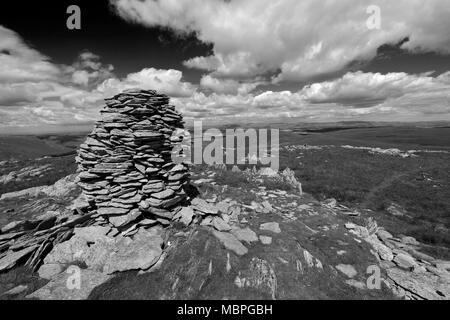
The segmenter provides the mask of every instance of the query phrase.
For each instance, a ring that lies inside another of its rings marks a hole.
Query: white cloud
[[[111,64],[105,65],[100,61],[100,56],[88,51],[83,51],[85,52],[80,53],[75,62],[70,66],[64,66],[63,69],[65,74],[69,75],[69,81],[81,86],[93,88],[107,79],[114,77],[113,72],[114,68]]]
[[[134,88],[151,89],[174,97],[189,96],[193,94],[196,88],[190,83],[182,80],[182,71],[171,69],[167,70],[163,69],[146,68],[138,72],[129,74],[124,80],[113,79],[109,79],[105,81],[99,86],[98,90],[105,93],[105,95],[110,96],[118,93],[126,89]]]
[[[55,116],[54,112],[51,110],[42,106],[31,109],[31,112],[40,117],[42,117],[45,119],[51,118]]]
[[[0,110],[3,117],[9,121],[2,121],[2,125],[35,125],[41,123],[49,123],[76,122],[83,116],[94,120],[98,115],[98,110],[104,97],[102,93],[95,89],[98,83],[114,76],[112,73],[113,67],[109,65],[104,65],[99,61],[100,57],[90,52],[82,52],[72,65],[59,65],[52,63],[50,59],[27,45],[17,33],[0,25]]]
[[[77,84],[87,86],[89,82],[89,72],[88,72],[84,70],[76,70],[78,71],[74,71],[72,75],[72,81]]]
[[[190,97],[196,90],[196,86],[182,80],[182,71],[146,68],[138,72],[129,74],[122,80],[116,78],[112,72],[114,66],[102,64],[98,55],[87,51],[81,53],[72,65],[58,65],[51,63],[49,59],[26,45],[19,35],[8,29],[0,26],[0,112],[11,120],[5,125],[49,123],[84,122],[88,119],[95,120],[99,115],[98,111],[103,103],[103,99],[129,88],[137,87],[145,89],[153,89],[173,97]]]
[[[23,83],[19,83],[17,84],[2,84],[0,87],[0,105],[13,105],[26,103],[31,102],[36,100],[37,95],[33,88]]]
[[[193,58],[185,62],[186,66],[198,68],[214,72],[214,76],[250,77],[281,70],[274,81],[293,80],[301,80],[318,75],[338,71],[355,59],[371,59],[379,46],[388,43],[396,43],[406,37],[411,39],[402,46],[413,51],[431,51],[445,53],[450,53],[450,7],[447,0],[353,0],[329,1],[325,3],[315,0],[239,0],[223,1],[201,0],[170,0],[164,1],[142,0],[111,0],[119,15],[128,20],[150,26],[159,26],[168,27],[180,32],[195,32],[200,40],[213,44],[213,56]],[[369,17],[366,11],[369,5],[378,5],[381,10],[381,30],[370,30],[365,23]]]
[[[212,75],[240,78],[248,78],[263,74],[270,70],[270,68],[266,69],[263,64],[255,63],[250,53],[240,51],[226,55],[219,53],[213,56],[201,57],[196,57],[189,59],[183,63],[187,67],[201,69],[209,71],[213,71]]]
[[[305,105],[305,101],[299,93],[293,93],[290,91],[272,92],[274,91],[267,91],[254,97],[253,101],[253,105],[265,108],[279,107],[283,107],[300,111],[301,107]]]
[[[412,75],[404,73],[390,73],[386,74],[355,72],[346,74],[342,77],[334,80],[317,83],[312,84],[303,88],[301,93],[305,100],[314,103],[336,103],[354,107],[360,107],[365,108],[376,105],[380,105],[385,101],[394,99],[398,102],[405,96],[417,95],[438,98],[436,97],[445,98],[450,90],[450,83],[446,83],[448,73],[435,78],[428,74],[416,75]],[[421,103],[431,109],[434,104],[421,100]]]
[[[259,85],[264,83],[264,81],[259,81],[257,80],[252,82],[242,81],[231,79],[226,78],[224,79],[216,78],[210,75],[203,75],[200,81],[200,87],[203,89],[209,90],[213,92],[219,93],[234,94],[245,94],[250,92],[256,88]]]
[[[429,73],[416,75],[412,75],[404,73],[390,73],[386,74],[354,72],[333,80],[311,84],[296,92],[286,91],[268,91],[257,94],[246,92],[235,94],[217,93],[207,94],[196,92],[192,97],[175,99],[174,103],[186,116],[191,117],[213,119],[220,117],[239,118],[254,118],[301,117],[312,120],[333,121],[339,119],[384,120],[423,120],[437,115],[442,119],[450,120],[450,89],[449,72],[437,77],[431,77]]]
[[[430,76],[411,75],[404,73],[389,73],[384,75],[379,73],[370,73],[356,72],[346,74],[342,77],[334,80],[317,83],[312,84],[303,88],[302,93],[306,99],[312,102],[352,102],[372,100],[375,101],[399,97],[408,92],[425,89],[434,85],[436,81]]]
[[[445,84],[450,84],[450,71],[448,71],[442,74],[437,77],[437,80]]]
[[[204,41],[214,41],[214,56],[192,58],[184,64],[212,72],[203,76],[198,85],[185,81],[181,70],[146,68],[119,79],[114,76],[112,66],[103,64],[98,56],[88,51],[82,52],[72,65],[56,65],[37,51],[27,46],[16,33],[0,26],[0,124],[5,125],[26,125],[44,123],[81,123],[97,119],[104,99],[129,88],[153,89],[172,97],[172,101],[185,116],[210,119],[239,118],[255,119],[259,117],[273,118],[299,116],[310,120],[371,119],[383,118],[391,120],[437,118],[450,120],[450,71],[434,78],[431,73],[416,75],[401,73],[380,74],[376,73],[350,72],[339,78],[309,85],[296,91],[268,91],[255,93],[255,87],[266,83],[264,77],[268,71],[282,69],[278,79],[296,79],[339,68],[355,55],[372,56],[372,49],[387,40],[386,30],[381,30],[370,41],[365,32],[359,30],[354,19],[355,10],[348,0],[334,3],[335,9],[343,14],[348,24],[337,21],[335,27],[328,17],[320,21],[321,7],[307,1],[291,3],[292,11],[286,8],[286,2],[247,1],[224,3],[211,0],[199,7],[200,0],[194,0],[195,12],[183,2],[152,2],[153,9],[162,10],[156,18],[157,24],[197,31]],[[448,49],[439,29],[426,42],[419,37],[427,32],[427,25],[422,20],[423,29],[411,38],[411,43],[425,43],[422,49],[444,51]],[[148,21],[147,3],[142,2],[137,20]],[[119,0],[117,6],[132,7],[136,5],[133,0],[126,2]],[[306,10],[305,21],[298,21],[299,8]],[[311,22],[313,16],[317,22],[300,31],[306,22]],[[430,14],[441,20],[440,14],[432,10]],[[328,22],[329,33],[322,35]],[[123,9],[120,14],[127,16],[131,15]],[[355,34],[348,37],[348,31],[353,29]],[[174,19],[184,12],[181,20]],[[403,30],[402,22],[396,29]],[[428,3],[423,10],[432,8]],[[209,19],[203,18],[207,14],[212,14]],[[361,18],[365,21],[365,9]],[[390,26],[388,17],[386,26]]]
[[[44,56],[37,51],[27,46],[15,32],[0,25],[0,84],[9,83],[14,83],[30,81],[39,81],[56,79],[60,72],[59,68],[51,63],[48,58]]]

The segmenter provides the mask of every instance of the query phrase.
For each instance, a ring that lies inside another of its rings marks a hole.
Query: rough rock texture
[[[89,295],[94,288],[110,279],[111,277],[102,273],[86,269],[79,269],[69,270],[60,274],[43,287],[26,297],[30,299],[51,300],[83,300],[87,299]],[[76,272],[79,272],[79,278],[74,278]],[[79,280],[79,283],[75,282]]]
[[[261,224],[260,229],[261,230],[274,232],[272,233],[280,233],[281,231],[278,223],[274,222],[269,222],[267,223]]]
[[[231,232],[238,240],[243,241],[244,241],[250,244],[252,242],[258,241],[258,237],[256,233],[249,228],[248,227],[244,228],[234,227],[233,228]]]
[[[357,271],[355,269],[352,265],[342,264],[340,264],[336,266],[336,270],[337,269],[347,276],[347,277],[352,278],[356,276],[357,275]]]
[[[94,299],[306,299],[393,299],[397,296],[408,299],[448,299],[449,280],[446,262],[434,260],[419,252],[416,246],[408,244],[378,227],[375,221],[363,213],[357,216],[346,216],[349,209],[337,203],[332,206],[325,206],[307,194],[291,193],[281,190],[269,190],[257,187],[245,191],[240,187],[217,185],[211,195],[211,186],[205,187],[209,194],[202,199],[198,198],[191,207],[194,213],[193,226],[183,232],[174,232],[168,241],[167,256],[157,272],[143,274],[123,273],[95,289],[89,298]],[[398,267],[393,260],[400,254],[410,254],[418,264],[411,271]],[[251,204],[235,203],[244,192],[253,194]],[[219,217],[232,228],[228,231],[219,231],[220,225],[214,224],[215,217]],[[273,209],[273,213],[264,213],[258,205],[268,201]],[[212,170],[202,173],[201,178],[214,176]],[[271,237],[272,241],[265,244],[259,240],[264,237]],[[200,218],[201,226],[194,224]],[[407,243],[417,243],[408,238]],[[379,273],[372,273],[378,267]],[[236,248],[247,248],[241,251]]]
[[[17,264],[19,260],[25,257],[29,254],[34,250],[36,249],[36,246],[32,246],[27,248],[26,248],[19,251],[10,251],[12,252],[6,254],[1,260],[0,258],[0,271],[3,271],[9,269],[13,267]]]
[[[110,228],[98,226],[76,228],[73,237],[68,241],[58,244],[44,260],[44,263],[39,270],[39,273],[46,275],[50,273],[50,278],[58,271],[62,271],[64,267],[76,263],[85,265],[91,270],[107,274],[111,274],[115,272],[129,270],[147,270],[157,262],[162,253],[163,240],[159,234],[142,229],[132,238],[119,235],[115,237],[109,236]]]
[[[57,244],[44,260],[44,265],[39,269],[48,268],[47,265],[52,265],[56,264],[61,265],[69,265],[75,263],[83,263],[91,269],[97,271],[103,271],[103,267],[108,256],[113,249],[115,239],[106,235],[110,229],[106,227],[96,226],[89,226],[91,227],[75,228],[74,234],[70,240]]]
[[[298,221],[283,221],[277,217],[283,232],[272,236],[274,241],[269,245],[265,245],[258,241],[247,245],[244,256],[235,251],[233,246],[225,244],[229,236],[216,231],[212,234],[208,227],[193,226],[191,232],[179,233],[171,239],[172,243],[168,250],[168,254],[160,269],[155,272],[140,275],[133,272],[122,273],[93,290],[89,299],[210,299],[226,300],[241,299],[371,299],[393,298],[388,289],[384,286],[379,290],[357,290],[346,283],[347,277],[333,269],[329,263],[335,263],[334,250],[328,251],[331,242],[321,236],[314,236]],[[364,247],[356,244],[349,244],[356,250],[355,259],[370,263],[376,263]],[[257,230],[264,218],[252,214],[254,222],[248,224],[249,229]],[[365,270],[358,267],[360,271],[354,279],[365,283]],[[308,251],[304,248],[299,244],[308,244]],[[316,247],[309,242],[312,237]],[[322,223],[322,219],[316,223]],[[231,242],[236,243],[234,238]],[[320,261],[324,262],[323,267]]]
[[[154,235],[142,229],[134,238],[133,240],[127,237],[122,238],[116,242],[115,250],[109,257],[104,266],[104,272],[110,274],[118,271],[135,270],[137,269],[146,270],[153,266],[161,256],[162,252],[163,239],[158,235]]]
[[[234,252],[238,255],[245,255],[248,251],[248,249],[233,235],[229,233],[222,232],[216,231],[214,229],[213,233],[220,241],[225,247],[226,248]]]
[[[61,237],[39,271],[40,275],[50,279],[49,284],[31,285],[17,297],[25,297],[43,285],[42,295],[34,298],[147,299],[393,299],[395,293],[403,298],[424,299],[448,299],[449,278],[448,261],[436,260],[420,252],[416,241],[387,233],[362,214],[357,217],[345,215],[348,209],[337,203],[332,206],[325,206],[307,194],[299,195],[299,191],[269,190],[255,186],[250,190],[221,185],[206,188],[208,193],[202,192],[189,206],[161,212],[156,216],[137,220],[129,227],[119,230],[108,220],[96,215],[76,215],[67,220],[52,222],[51,215],[32,223],[13,223],[7,228],[11,233],[0,234],[13,253],[27,247],[20,234],[24,231],[50,227],[40,231],[33,231],[32,235],[48,237],[58,230]],[[88,273],[86,292],[67,291],[68,272],[78,266]],[[401,269],[393,259],[400,255],[411,255],[416,263],[412,269]],[[373,283],[368,267],[380,267],[380,287],[372,287]],[[169,228],[163,228],[157,220],[160,216],[173,218]],[[0,292],[10,290],[23,283],[8,283]],[[245,192],[253,194],[251,201],[244,201],[240,196]],[[117,272],[107,274],[106,265],[114,265]],[[339,271],[338,265],[343,265],[347,274]],[[220,232],[227,224],[232,229]],[[272,241],[260,242],[269,236]],[[263,208],[273,208],[269,214]],[[213,177],[212,173],[206,171],[205,175]]]
[[[262,243],[266,245],[270,245],[272,242],[272,237],[271,237],[260,235],[259,238],[261,242]]]
[[[123,227],[145,215],[168,221],[173,217],[166,210],[174,207],[186,198],[184,187],[189,179],[186,165],[172,163],[171,154],[174,142],[178,142],[177,138],[171,136],[175,130],[183,127],[182,116],[169,104],[169,98],[154,91],[128,90],[106,100],[106,107],[101,111],[102,117],[84,143],[80,147],[76,160],[80,171],[78,184],[82,189],[88,201],[97,212],[116,227]],[[159,224],[165,222],[157,220]]]
[[[419,273],[409,272],[395,268],[387,269],[389,279],[397,286],[396,288],[399,295],[407,297],[411,299],[428,300],[449,300],[450,294],[450,275],[436,275],[424,273]]]
[[[160,232],[162,226],[169,226],[175,215],[186,225],[192,222],[196,214],[192,208],[180,211],[180,205],[188,199],[185,190],[189,180],[188,166],[172,162],[172,148],[181,138],[172,133],[183,126],[182,116],[169,104],[169,98],[154,91],[128,90],[106,100],[106,105],[101,112],[101,119],[80,147],[76,159],[79,170],[76,180],[70,175],[50,186],[38,187],[14,194],[8,194],[8,199],[33,196],[48,202],[50,197],[56,202],[63,198],[70,198],[74,201],[68,206],[66,212],[50,211],[32,220],[11,222],[0,230],[0,272],[8,270],[23,262],[45,278],[50,279],[71,265],[82,263],[90,270],[107,274],[128,270],[147,270],[161,258],[164,233]],[[218,224],[226,230],[226,221]],[[204,217],[210,213],[204,212]]]
[[[370,220],[367,227],[361,226],[352,223],[348,223],[344,226],[352,233],[363,239],[372,246],[374,255],[379,259],[381,265],[386,271],[387,276],[386,282],[397,296],[405,299],[418,300],[450,300],[450,274],[447,270],[437,268],[439,262],[433,258],[418,251],[420,243],[415,239],[411,237],[405,237],[397,238],[377,226],[375,222]]]

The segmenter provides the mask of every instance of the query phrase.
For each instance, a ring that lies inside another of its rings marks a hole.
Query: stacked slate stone
[[[101,112],[101,120],[97,122],[94,130],[80,147],[77,158],[80,173],[78,183],[90,204],[96,209],[98,214],[117,227],[124,227],[137,220],[154,221],[167,225],[172,217],[171,209],[186,199],[185,187],[188,182],[188,168],[183,164],[176,164],[170,159],[174,142],[180,142],[171,134],[178,128],[183,128],[182,116],[169,104],[169,97],[152,90],[148,91],[132,89],[105,100],[107,104]]]

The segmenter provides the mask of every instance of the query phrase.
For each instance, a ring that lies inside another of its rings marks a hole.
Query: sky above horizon
[[[121,0],[71,1],[61,0],[24,3],[17,2],[0,11],[0,124],[1,132],[13,127],[82,126],[97,120],[104,99],[128,88],[155,89],[172,97],[172,102],[185,117],[213,121],[240,122],[287,117],[310,121],[423,121],[450,120],[450,2],[446,0],[337,0],[324,2],[315,0]],[[66,26],[67,6],[77,4],[81,10],[81,30],[69,30]]]

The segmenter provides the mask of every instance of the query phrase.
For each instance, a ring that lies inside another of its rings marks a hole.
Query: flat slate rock
[[[394,257],[393,262],[401,268],[409,270],[412,270],[417,264],[417,263],[414,258],[409,255],[402,253],[399,254]]]
[[[405,290],[414,294],[418,299],[433,300],[450,300],[450,280],[428,273],[418,273],[406,271],[398,268],[389,268],[387,272],[388,277],[392,280],[399,286]]]
[[[120,271],[135,270],[145,270],[149,268],[158,261],[162,253],[163,238],[159,234],[145,230],[136,230],[133,239],[129,237],[124,237],[119,235],[114,238],[106,235],[110,230],[110,228],[100,227],[96,227],[91,227],[77,228],[74,235],[70,240],[57,244],[55,247],[45,259],[39,271],[45,278],[50,278],[60,272],[62,266],[73,265],[82,262],[91,270],[108,274]]]
[[[34,245],[21,250],[7,253],[7,255],[1,259],[0,260],[0,271],[5,271],[10,269],[15,266],[18,262],[20,260],[25,257],[39,247],[36,245]]]
[[[224,221],[221,217],[215,216],[212,221],[212,224],[215,229],[219,231],[230,231],[231,229],[231,228],[228,223]]]
[[[244,229],[236,227],[232,228],[231,232],[238,240],[248,242],[246,243],[256,242],[258,241],[258,237],[257,234],[248,227],[244,228]]]
[[[248,249],[233,235],[227,232],[221,232],[214,230],[212,231],[215,237],[224,245],[226,249],[230,250],[241,256],[246,254],[248,253]]]
[[[270,245],[272,242],[272,237],[260,235],[259,238],[262,244],[266,245]]]
[[[336,270],[337,269],[348,277],[351,278],[355,277],[357,275],[357,271],[356,270],[352,265],[344,264],[340,264],[336,266]]]
[[[174,217],[175,220],[177,220],[187,226],[192,222],[193,218],[195,215],[194,210],[190,207],[183,207]]]
[[[162,248],[163,240],[160,236],[152,234],[144,230],[141,230],[135,235],[133,241],[129,238],[122,238],[116,242],[116,248],[110,257],[106,262],[104,268],[104,272],[108,274],[120,271],[135,270],[147,270],[158,261],[162,253]]]
[[[77,267],[67,268],[67,271],[58,275],[43,287],[26,297],[30,299],[49,300],[83,300],[87,299],[89,295],[94,288],[107,281],[112,277],[103,273],[87,269],[82,269]]]
[[[115,246],[115,239],[106,235],[110,230],[110,228],[97,226],[93,227],[76,228],[74,236],[67,241],[57,244],[45,258],[44,263],[40,268],[49,268],[45,265],[50,264],[70,265],[79,262],[85,263],[90,269],[101,272],[105,263]]]
[[[194,198],[191,203],[194,209],[202,213],[207,214],[218,214],[219,211],[218,210],[216,207],[202,199],[198,198]]]
[[[260,225],[260,230],[266,231],[270,231],[276,233],[280,233],[281,231],[281,230],[278,223],[276,222],[268,222]]]

